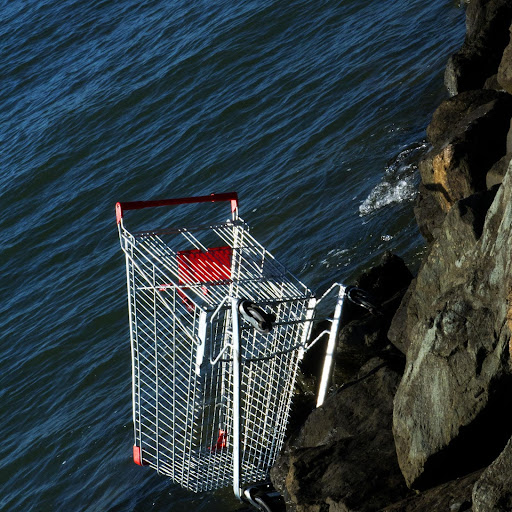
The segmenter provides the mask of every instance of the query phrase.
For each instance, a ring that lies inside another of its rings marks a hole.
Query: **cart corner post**
[[[321,378],[318,394],[316,407],[323,405],[327,392],[328,385],[331,374],[332,365],[337,338],[341,317],[345,292],[345,287],[339,283],[335,283],[329,290],[336,286],[339,287],[335,309],[330,330]]]
[[[240,385],[241,381],[240,376],[240,328],[238,306],[238,299],[231,296],[232,316],[232,340],[233,362],[233,454],[233,491],[237,499],[242,500],[241,494],[240,477]]]
[[[117,202],[115,206],[116,216],[116,223],[119,225],[121,223],[123,215],[122,206],[120,202]]]

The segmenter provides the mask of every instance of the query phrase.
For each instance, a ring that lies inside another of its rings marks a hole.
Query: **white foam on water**
[[[400,180],[396,183],[392,183],[384,181],[378,184],[370,193],[363,203],[359,207],[360,216],[364,216],[391,204],[400,203],[407,201],[413,200],[416,194],[416,187],[413,176],[411,176]]]
[[[398,204],[411,201],[416,197],[417,191],[416,177],[417,165],[420,155],[424,153],[428,147],[428,143],[422,142],[404,150],[387,166],[382,181],[373,188],[367,198],[363,201],[359,207],[359,212],[360,216],[366,216],[389,205]]]

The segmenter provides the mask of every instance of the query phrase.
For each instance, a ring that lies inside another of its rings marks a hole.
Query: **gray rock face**
[[[508,153],[495,163],[487,173],[486,178],[486,185],[489,190],[496,185],[500,185],[501,184],[506,173],[511,160],[512,160],[512,153]]]
[[[449,58],[445,72],[445,84],[450,94],[455,95],[461,92],[471,90],[483,88],[487,79],[498,72],[503,52],[509,41],[508,31],[512,20],[512,6],[508,0],[472,0],[467,7],[466,16],[466,37],[463,45],[460,50]]]
[[[501,454],[483,473],[474,486],[472,495],[473,503],[473,512],[504,512],[512,510],[512,440],[511,438]]]
[[[498,70],[497,77],[497,81],[502,88],[507,92],[512,94],[512,42],[509,42],[503,53]]]
[[[409,487],[423,488],[464,474],[490,463],[502,449],[512,430],[512,421],[498,421],[504,410],[507,417],[512,389],[510,375],[510,305],[512,282],[512,174],[510,167],[495,198],[489,208],[495,191],[484,192],[459,201],[448,213],[437,238],[433,243],[408,297],[406,324],[399,344],[407,350],[407,366],[395,398],[393,425],[399,463]]]
[[[475,482],[483,472],[481,471],[470,474],[462,478],[445,483],[423,492],[416,494],[388,507],[384,508],[381,512],[442,512],[446,511],[453,512],[469,512],[472,508],[472,490]]]
[[[330,396],[323,405],[310,415],[295,440],[291,440],[272,469],[271,476],[274,485],[285,497],[288,511],[307,512],[325,510],[356,511],[374,511],[405,496],[408,492],[398,466],[391,429],[393,397],[400,380],[401,371],[380,359],[372,359],[361,369],[360,380]]]

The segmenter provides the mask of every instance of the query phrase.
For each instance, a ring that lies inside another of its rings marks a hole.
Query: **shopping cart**
[[[132,358],[133,416],[135,441],[133,456],[137,464],[150,466],[188,490],[199,492],[232,485],[235,495],[241,499],[244,487],[266,480],[270,469],[283,444],[298,366],[305,351],[317,340],[309,340],[318,300],[309,289],[283,267],[249,232],[247,224],[238,217],[238,200],[236,192],[178,199],[117,203],[116,210],[121,246],[125,254]],[[167,206],[228,201],[231,206],[231,218],[227,221],[184,227],[165,227],[151,231],[129,232],[125,226],[123,215],[126,211]],[[340,318],[344,286],[339,287],[329,340],[319,399],[320,404],[325,395],[336,334]]]

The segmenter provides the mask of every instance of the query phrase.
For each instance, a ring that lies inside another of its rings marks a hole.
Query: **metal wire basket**
[[[141,465],[148,465],[187,489],[198,492],[232,485],[237,498],[244,486],[265,480],[272,465],[283,444],[298,365],[309,342],[312,321],[317,301],[312,292],[281,265],[249,232],[248,226],[238,216],[238,201],[236,193],[169,200],[123,203],[116,204],[120,240],[126,259],[133,381],[134,461]],[[124,224],[123,215],[126,210],[228,200],[231,205],[231,220],[218,223],[129,233]],[[242,301],[270,320],[263,328],[243,316]]]

